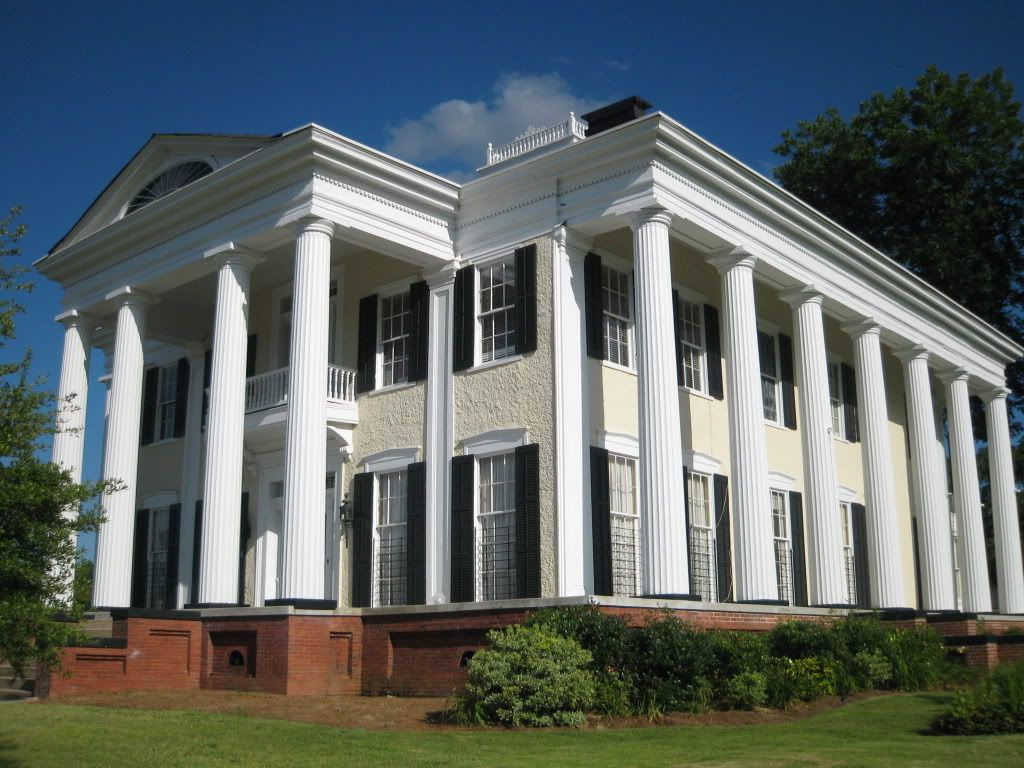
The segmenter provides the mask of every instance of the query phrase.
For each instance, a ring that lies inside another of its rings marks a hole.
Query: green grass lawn
[[[683,726],[616,730],[548,731],[399,732],[350,730],[224,714],[57,705],[8,704],[0,707],[0,766],[376,766],[532,766],[579,765],[587,768],[668,765],[841,765],[886,766],[941,765],[968,766],[1021,765],[1024,761],[1024,737],[939,737],[920,734],[949,698],[944,694],[886,696],[851,704],[812,718],[771,725],[743,726]]]

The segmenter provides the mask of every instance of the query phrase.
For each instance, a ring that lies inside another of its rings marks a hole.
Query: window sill
[[[166,438],[155,440],[147,445],[141,446],[142,448],[164,445],[172,443],[179,439],[175,437]]]
[[[480,363],[470,368],[464,370],[463,373],[467,374],[471,374],[488,369],[521,361],[525,358],[520,354],[517,353],[512,355],[489,361]]]
[[[617,371],[631,375],[635,377],[638,375],[636,369],[625,366],[606,360],[601,360],[602,366]]]
[[[680,392],[705,400],[713,402],[717,402],[717,399],[704,392],[680,385],[678,388]]]
[[[788,433],[795,433],[799,430],[791,429],[788,427],[781,423],[770,421],[766,419],[764,421],[764,425],[771,428]]]
[[[370,392],[364,393],[369,397],[403,390],[415,387],[420,382],[410,382],[406,381],[395,384],[379,387]]]

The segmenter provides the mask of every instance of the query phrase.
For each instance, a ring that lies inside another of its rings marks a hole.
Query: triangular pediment
[[[132,204],[143,190],[156,181],[159,188],[161,177],[167,178],[167,172],[178,166],[186,170],[179,175],[179,181],[197,177],[202,174],[187,171],[209,165],[210,174],[274,142],[278,136],[207,134],[154,134],[107,185],[66,235],[50,249],[50,254],[78,241],[129,215]]]

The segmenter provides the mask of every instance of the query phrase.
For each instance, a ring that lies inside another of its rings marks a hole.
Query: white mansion
[[[171,608],[280,605],[324,609],[600,595],[779,605],[1024,613],[1024,589],[1004,373],[1023,348],[830,220],[670,118],[632,98],[494,148],[473,181],[456,184],[312,124],[277,136],[155,135],[127,164],[37,268],[64,288],[61,398],[74,394],[81,408],[64,415],[69,427],[84,426],[90,352],[103,349],[108,364],[103,474],[127,486],[103,498],[107,517],[98,534],[94,604],[103,607]],[[996,560],[987,560],[969,397],[985,400]],[[54,440],[54,459],[79,475],[83,457],[82,431],[64,430]]]

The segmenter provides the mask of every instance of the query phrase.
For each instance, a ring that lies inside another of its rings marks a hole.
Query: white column
[[[307,218],[298,224],[294,267],[292,336],[290,359],[285,452],[286,456],[283,525],[282,599],[287,602],[325,601],[324,562],[325,551],[323,505],[326,470],[326,382],[328,358],[329,294],[332,222]]]
[[[689,593],[688,553],[684,504],[683,470],[677,381],[669,231],[672,215],[663,209],[654,208],[637,211],[632,218],[636,295],[636,321],[639,421],[639,491],[642,538],[642,580],[644,595],[683,595]]]
[[[821,309],[823,297],[810,286],[781,296],[793,307],[796,342],[796,369],[801,421],[801,430],[805,491],[805,514],[807,529],[809,590],[808,597],[811,605],[834,606],[849,604],[849,600],[841,542],[837,475],[832,430],[832,419],[822,313]]]
[[[778,600],[778,591],[775,569],[761,381],[760,376],[753,278],[754,256],[739,247],[713,254],[709,261],[722,275],[723,341],[727,370],[731,473],[730,481],[734,547],[735,597],[737,601]]]
[[[985,394],[985,405],[989,458],[991,497],[1000,613],[1019,614],[1024,613],[1024,568],[1022,564],[1021,543],[1012,452],[1007,411],[1007,389],[1001,388]]]
[[[454,410],[451,347],[455,272],[458,264],[453,263],[426,277],[430,291],[429,302],[428,367],[426,389],[426,409],[424,447],[424,459],[426,466],[426,519],[425,524],[426,576],[425,593],[428,603],[448,603],[450,596],[449,536],[450,494],[450,460],[454,451]]]
[[[211,371],[204,481],[198,603],[205,606],[238,605],[239,585],[240,507],[241,501],[244,427],[245,377],[248,325],[250,273],[256,261],[252,256],[236,251],[225,251],[214,256],[219,266],[211,360]]]
[[[202,444],[202,420],[204,351],[201,345],[187,345],[185,350],[189,365],[189,382],[186,407],[187,411],[183,450],[180,499],[182,505],[180,523],[178,580],[178,606],[196,602],[198,595],[190,595],[193,557],[195,517],[195,506],[198,498]]]
[[[934,411],[928,365],[928,353],[922,346],[912,346],[896,351],[903,364],[908,412],[912,495],[918,530],[918,547],[923,609],[931,611],[955,609],[951,547],[951,533],[943,470],[935,449],[936,437]]]
[[[128,607],[130,603],[138,454],[140,437],[146,305],[152,300],[132,289],[124,288],[109,295],[107,299],[118,302],[106,446],[104,453],[104,479],[120,482],[122,489],[101,494],[101,503],[106,520],[99,526],[94,581],[94,604],[98,607]]]
[[[958,549],[961,571],[963,611],[986,614],[992,609],[977,467],[975,447],[970,408],[967,371],[957,369],[940,377],[945,387],[948,418],[953,487],[954,510],[959,524]]]
[[[879,327],[870,320],[844,325],[844,329],[853,338],[858,399],[858,413],[865,486],[868,565],[871,578],[871,608],[904,608],[907,604],[902,566],[904,554],[900,546],[901,539],[897,521],[895,486]]]

